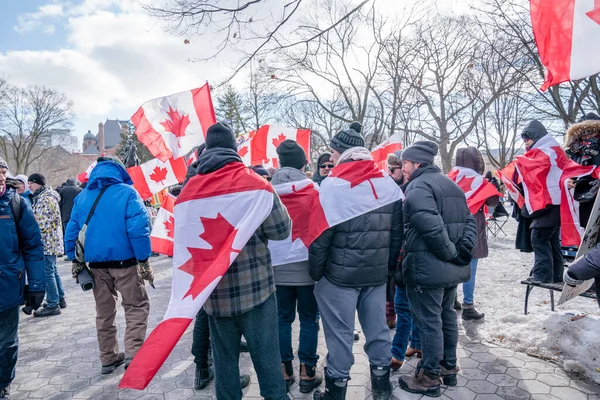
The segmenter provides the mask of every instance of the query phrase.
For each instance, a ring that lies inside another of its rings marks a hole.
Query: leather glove
[[[71,270],[73,279],[76,279],[76,283],[80,284],[79,283],[78,278],[78,274],[86,267],[85,263],[81,263],[75,260],[73,260],[72,263],[72,270]]]
[[[141,279],[148,281],[149,285],[154,289],[155,289],[153,282],[154,281],[153,270],[150,264],[148,259],[143,261],[138,261],[138,274]]]
[[[456,253],[452,260],[453,263],[457,265],[469,265],[473,257],[472,256],[472,249],[469,243],[468,245],[462,238],[455,244],[456,249]]]
[[[579,285],[583,283],[584,281],[576,279],[571,275],[569,273],[568,269],[565,269],[563,276],[563,279],[564,283],[570,286],[574,287]]]
[[[35,310],[37,310],[42,304],[43,300],[45,296],[45,292],[43,291],[39,292],[35,291],[33,292],[28,290],[26,303],[28,307],[30,307]]]

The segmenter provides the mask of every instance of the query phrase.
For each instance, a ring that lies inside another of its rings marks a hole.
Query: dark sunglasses
[[[334,164],[332,163],[328,163],[326,164],[322,164],[318,166],[321,168],[328,168],[330,169],[334,167]]]

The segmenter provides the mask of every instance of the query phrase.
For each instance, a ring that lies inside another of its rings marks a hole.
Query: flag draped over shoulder
[[[313,208],[313,204],[319,193],[319,188],[313,181],[307,178],[301,181],[274,185],[274,189],[287,209],[292,221],[292,231],[289,237],[282,241],[269,241],[268,245],[271,255],[272,265],[275,266],[304,261],[308,260],[309,234],[309,225],[311,212]]]
[[[197,175],[189,180],[175,203],[174,212],[175,232],[171,299],[163,320],[152,332],[126,371],[120,383],[119,388],[144,389],[150,382],[211,293],[250,238],[270,214],[273,204],[273,189],[267,182],[238,162],[234,162],[208,175]]]
[[[319,195],[315,200],[311,215],[309,233],[309,243],[315,240],[322,232],[331,227],[404,198],[402,191],[392,178],[386,173],[377,168],[372,159],[342,163],[336,166],[331,173],[322,183],[319,190]]]
[[[390,154],[403,148],[401,141],[402,137],[400,133],[396,133],[391,136],[372,150],[371,154],[375,163],[379,169],[387,170],[387,156]]]
[[[476,214],[482,207],[487,199],[494,196],[502,197],[494,185],[487,181],[483,176],[472,169],[463,167],[456,166],[448,173],[448,177],[452,180],[462,189],[465,194],[469,209],[472,214]]]
[[[517,186],[512,180],[513,175],[515,171],[516,166],[516,162],[512,160],[504,169],[496,171],[496,175],[500,178],[504,185],[508,193],[513,200],[518,206],[519,208],[523,208],[525,204],[525,200],[521,192]]]
[[[532,25],[537,46],[541,61],[547,69],[547,77],[541,89],[544,90],[553,85],[572,80],[582,79],[600,72],[600,1],[596,0],[531,0],[530,5]]]
[[[565,152],[551,135],[545,135],[529,150],[523,155],[516,157],[516,168],[523,184],[524,192],[525,206],[530,214],[536,211],[544,209],[547,205],[560,205],[561,223],[561,238],[563,246],[579,245],[581,237],[582,229],[579,223],[579,204],[574,199],[572,191],[567,186],[567,180],[590,175],[598,179],[598,170],[596,166],[582,166],[569,159]]]
[[[212,125],[216,123],[216,119],[211,97],[209,85],[205,85],[199,88],[155,99],[145,102],[131,118],[132,123],[137,127],[135,133],[141,143],[145,145],[154,156],[164,162],[171,158],[175,159],[185,156],[195,147],[204,143],[207,129]]]

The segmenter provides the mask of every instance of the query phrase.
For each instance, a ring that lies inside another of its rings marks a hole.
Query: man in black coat
[[[403,262],[403,277],[414,319],[421,331],[422,359],[414,376],[402,376],[399,380],[400,386],[406,391],[435,397],[440,396],[440,376],[448,386],[456,385],[458,328],[454,303],[458,283],[469,281],[471,254],[477,240],[477,230],[475,221],[469,210],[463,191],[433,164],[439,146],[429,141],[419,141],[404,150],[402,154],[404,174],[409,181],[405,193],[404,207],[405,255]]]
[[[76,197],[83,189],[77,186],[74,179],[67,179],[65,184],[60,193],[60,199],[59,203],[63,228],[63,232],[66,232],[66,227],[71,217],[71,213],[74,205],[74,201]]]

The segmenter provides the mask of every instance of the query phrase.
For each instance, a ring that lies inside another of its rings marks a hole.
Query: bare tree
[[[0,149],[14,167],[17,173],[27,173],[30,165],[52,148],[52,139],[68,133],[68,129],[72,126],[73,115],[72,111],[73,103],[65,95],[54,90],[43,86],[30,86],[23,88],[9,85],[7,89],[4,104],[0,104]]]
[[[196,59],[200,61],[216,57],[226,49],[238,51],[241,56],[227,82],[251,62],[271,55],[287,49],[302,48],[306,49],[311,44],[320,41],[322,37],[364,6],[369,0],[363,0],[327,26],[316,28],[310,36],[299,38],[294,34],[302,26],[299,18],[302,9],[309,9],[313,2],[306,0],[291,0],[284,2],[277,0],[169,0],[162,6],[145,5],[145,9],[154,17],[167,21],[170,30],[183,35],[197,35],[203,38],[214,36],[216,49],[212,54]]]
[[[243,95],[243,110],[248,122],[248,131],[257,129],[274,119],[279,103],[284,96],[283,94],[277,91],[276,85],[277,83],[275,75],[270,74],[262,68],[258,69],[252,67],[248,80],[247,92]]]

